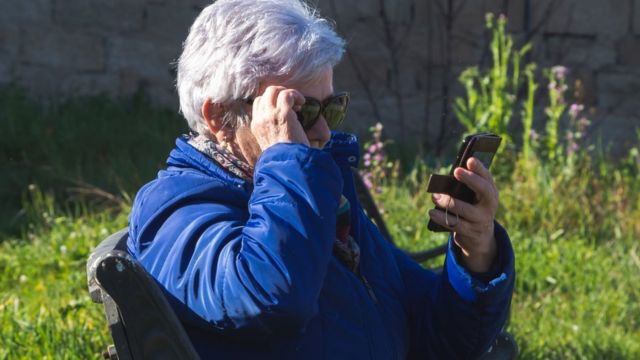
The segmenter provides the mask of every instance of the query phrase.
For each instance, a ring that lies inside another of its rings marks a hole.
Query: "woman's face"
[[[311,83],[303,84],[287,84],[283,86],[297,90],[305,96],[312,97],[322,101],[333,94],[333,71],[330,67],[323,71],[317,80]],[[236,133],[236,144],[240,147],[242,154],[247,162],[253,166],[257,161],[262,152],[255,138],[247,126],[241,126]],[[315,124],[305,132],[311,147],[321,149],[329,141],[331,134],[328,126],[324,117],[321,114]],[[277,85],[283,85],[276,82],[266,82],[261,85],[258,95],[261,95],[268,86]]]

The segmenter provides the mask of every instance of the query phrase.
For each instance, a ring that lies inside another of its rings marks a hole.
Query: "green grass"
[[[139,185],[152,178],[163,163],[176,135],[185,130],[179,115],[154,109],[141,98],[112,101],[101,98],[82,99],[56,106],[44,107],[33,102],[19,92],[12,89],[0,93],[0,133],[4,134],[0,149],[0,170],[3,174],[0,198],[4,211],[13,222],[4,222],[0,228],[0,298],[0,359],[77,359],[96,358],[110,341],[101,305],[91,303],[86,287],[85,261],[91,249],[108,234],[125,226],[131,198]],[[501,192],[501,207],[497,219],[506,226],[513,240],[518,273],[509,328],[520,345],[522,359],[561,359],[640,358],[640,224],[639,158],[630,151],[630,157],[616,164],[610,164],[604,158],[584,156],[564,167],[547,166],[536,159],[501,167],[499,159],[494,170]],[[384,212],[390,231],[401,246],[413,250],[427,248],[445,241],[446,235],[427,232],[427,211],[433,206],[425,190],[428,174],[445,170],[428,168],[419,161],[407,175],[384,179],[381,193],[375,195]]]
[[[185,123],[176,112],[154,108],[140,95],[128,99],[112,100],[102,97],[74,99],[61,104],[53,103],[45,107],[32,101],[20,90],[10,88],[0,90],[0,133],[3,137],[0,146],[0,188],[0,230],[15,232],[27,222],[20,210],[27,185],[35,183],[45,188],[54,190],[60,202],[63,198],[65,204],[81,202],[85,206],[119,203],[122,197],[133,193],[162,167],[177,134],[183,133],[186,129]]]
[[[509,230],[516,255],[517,278],[509,330],[513,333],[520,347],[522,359],[640,359],[640,242],[640,184],[637,180],[640,163],[636,150],[632,150],[629,158],[615,165],[602,160],[591,160],[585,153],[576,164],[560,168],[545,167],[534,160],[518,164],[508,175],[498,166],[495,172],[501,194],[501,207],[496,218]],[[388,179],[377,199],[383,206],[390,231],[399,244],[412,250],[424,249],[444,241],[447,236],[429,233],[426,228],[426,213],[432,206],[429,195],[425,193],[427,173],[444,173],[444,169],[431,170],[419,167],[405,179]]]
[[[92,248],[108,234],[126,226],[126,211],[116,214],[105,212],[67,216],[52,210],[46,204],[36,202],[31,210],[39,212],[33,214],[32,219],[37,219],[21,237],[6,239],[0,244],[0,334],[4,344],[0,349],[0,359],[95,359],[110,341],[101,305],[92,303],[88,295],[86,281],[85,262]],[[53,197],[43,197],[37,188],[32,191],[35,197],[49,201]]]

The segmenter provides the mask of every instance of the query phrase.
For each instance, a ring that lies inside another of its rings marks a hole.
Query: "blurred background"
[[[505,139],[492,169],[502,195],[498,219],[509,230],[516,250],[518,277],[509,329],[515,336],[524,359],[609,358],[640,359],[640,263],[638,238],[640,234],[640,111],[637,105],[640,91],[640,0],[370,0],[356,1],[312,0],[349,43],[344,59],[335,69],[334,88],[352,93],[352,104],[342,130],[356,132],[362,143],[360,173],[371,190],[397,244],[413,251],[442,244],[447,237],[426,231],[426,212],[433,206],[425,189],[429,173],[446,173],[462,136],[476,131],[493,131]],[[186,131],[174,86],[176,61],[192,21],[210,1],[192,0],[0,0],[0,297],[0,335],[7,345],[0,348],[0,358],[95,358],[110,340],[100,308],[88,300],[83,266],[91,249],[109,234],[125,226],[132,199],[138,189],[161,169],[176,137]],[[441,260],[425,264],[430,267],[441,265]]]
[[[485,13],[504,14],[508,19],[507,30],[518,46],[530,41],[535,45],[524,59],[545,66],[562,64],[570,69],[570,83],[581,82],[575,98],[589,109],[597,109],[589,135],[601,133],[607,142],[614,140],[616,150],[635,142],[634,129],[640,122],[640,115],[634,103],[640,84],[640,3],[635,0],[526,0],[352,1],[314,0],[323,15],[336,21],[338,32],[348,40],[348,53],[336,70],[336,88],[353,92],[353,105],[348,125],[361,135],[372,124],[378,121],[384,122],[389,135],[423,152],[441,152],[461,132],[453,118],[450,99],[461,94],[461,85],[455,80],[465,68],[474,65],[486,65],[491,62],[490,33],[485,28]],[[89,95],[129,96],[142,90],[153,104],[176,110],[178,105],[174,84],[176,60],[191,23],[200,10],[210,2],[205,0],[46,0],[10,1],[4,0],[0,14],[0,84],[16,83],[41,99],[57,99]]]

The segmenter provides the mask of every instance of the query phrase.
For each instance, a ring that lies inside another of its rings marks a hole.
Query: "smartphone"
[[[436,192],[446,193],[457,199],[473,204],[477,204],[477,198],[475,193],[468,187],[464,184],[458,181],[453,177],[454,171],[457,167],[467,168],[466,164],[469,158],[474,157],[480,161],[488,170],[502,140],[500,136],[490,133],[478,133],[465,137],[458,151],[457,157],[452,166],[448,177],[436,176],[438,177],[431,176],[429,187],[432,188],[431,182],[437,181],[441,182],[440,186],[433,186],[442,189]],[[428,226],[428,230],[440,232],[451,230],[430,220]],[[437,206],[436,206],[436,209],[445,210]]]

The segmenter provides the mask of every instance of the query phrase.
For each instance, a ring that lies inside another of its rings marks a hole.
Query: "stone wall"
[[[637,141],[633,129],[640,126],[640,112],[636,106],[640,81],[640,0],[396,0],[360,1],[316,0],[322,14],[335,20],[339,31],[349,42],[349,53],[336,69],[335,88],[352,91],[353,104],[346,129],[362,133],[375,121],[384,121],[388,134],[405,144],[413,144],[421,150],[434,151],[456,139],[460,131],[447,106],[451,98],[461,93],[456,76],[468,65],[489,63],[488,37],[484,27],[484,13],[490,12],[507,14],[510,30],[521,45],[526,40],[532,40],[535,46],[531,59],[544,66],[563,64],[571,68],[572,80],[580,79],[585,88],[580,99],[596,110],[594,129],[602,130],[606,140],[614,140],[620,149]],[[54,98],[105,93],[114,96],[127,96],[142,88],[158,104],[177,109],[178,103],[173,84],[175,73],[173,65],[192,21],[209,0],[0,0],[0,84],[16,83],[26,88],[37,97]]]

